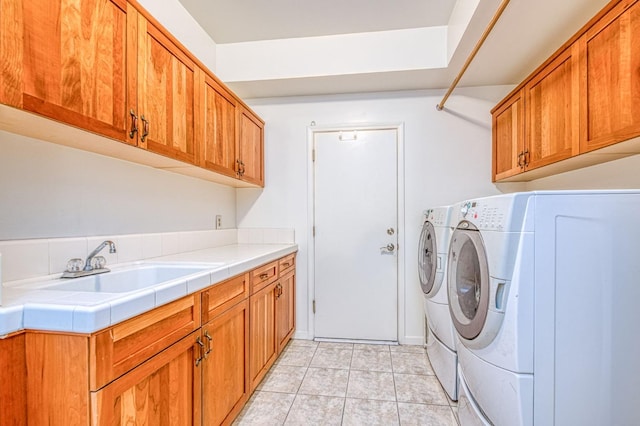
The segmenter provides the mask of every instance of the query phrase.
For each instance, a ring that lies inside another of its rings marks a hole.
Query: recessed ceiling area
[[[457,0],[330,0],[316,1],[294,0],[179,0],[202,27],[209,33],[216,43],[230,43],[354,33],[393,30],[446,25]]]
[[[250,98],[429,89],[444,89],[452,82],[500,4],[502,0],[329,0],[321,2],[294,0],[179,0],[216,43],[216,74],[241,97]],[[610,1],[608,0],[511,0],[504,13],[460,82],[461,86],[517,85]]]

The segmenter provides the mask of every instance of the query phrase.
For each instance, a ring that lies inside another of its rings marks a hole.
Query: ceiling
[[[305,37],[366,32],[391,30],[446,25],[456,0],[325,0],[321,1],[289,0],[179,0],[216,43],[232,43],[250,41]]]
[[[439,89],[447,88],[459,71],[501,2],[496,0],[327,0],[320,2],[297,0],[179,0],[187,10],[209,34],[217,44],[232,43],[406,29],[446,25],[457,3],[478,3],[472,18],[446,68],[409,70],[269,80],[235,81],[231,78],[224,81],[243,98],[270,97],[400,90]],[[607,0],[511,0],[504,13],[460,82],[461,86],[517,85],[610,1]]]

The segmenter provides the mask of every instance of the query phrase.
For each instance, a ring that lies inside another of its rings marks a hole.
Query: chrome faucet
[[[90,253],[87,258],[83,270],[86,271],[90,271],[94,269],[91,264],[94,257],[104,248],[108,245],[109,247],[109,253],[116,253],[116,247],[114,241],[107,240],[103,242]]]

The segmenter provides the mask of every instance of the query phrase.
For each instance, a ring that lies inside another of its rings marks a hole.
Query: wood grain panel
[[[278,354],[282,351],[292,336],[295,330],[295,275],[293,270],[278,279],[281,286],[281,292],[277,298],[276,307],[276,322],[277,334]]]
[[[30,0],[23,3],[24,12],[23,67],[23,108],[62,122],[74,125],[122,141],[126,141],[126,71],[127,3],[115,0]]]
[[[250,374],[250,388],[252,393],[275,360],[277,352],[277,348],[275,324],[275,282],[269,285],[250,297],[250,329],[249,333],[250,339],[250,366],[249,370]]]
[[[493,144],[493,182],[519,173],[523,170],[524,164],[524,157],[522,154],[524,151],[524,100],[523,91],[520,91],[515,94],[494,112],[492,116]]]
[[[27,408],[29,424],[38,425],[85,425],[89,423],[89,368],[88,337],[84,336],[27,332],[25,341],[26,349],[26,360],[28,395]]]
[[[583,130],[581,134],[581,152],[586,152],[637,136],[640,132],[640,48],[640,3],[636,3],[631,6],[629,1],[621,3],[588,31],[580,41],[583,58],[581,66],[584,97],[581,107]]]
[[[525,90],[527,114],[526,113],[525,150],[529,152],[526,158],[526,170],[534,169],[579,154],[579,84],[578,47],[574,45],[559,56],[525,86]]]
[[[246,109],[238,107],[238,155],[243,164],[244,173],[241,175],[241,179],[264,187],[264,178],[263,169],[264,165],[263,152],[263,132],[264,124]]]
[[[202,324],[207,322],[249,296],[249,272],[232,278],[221,283],[216,284],[210,288],[202,292],[202,297],[201,302],[202,308]]]
[[[203,424],[210,425],[230,424],[241,410],[249,395],[249,356],[248,352],[249,342],[249,300],[237,304],[207,324],[203,325],[203,334],[207,333],[212,338],[211,351],[208,357],[203,363]]]
[[[91,377],[91,390],[97,390],[141,363],[166,347],[179,340],[200,326],[200,310],[199,295],[194,294],[135,317],[92,336],[91,341],[91,358],[92,362]]]
[[[236,178],[236,99],[211,77],[206,74],[204,84],[204,106],[205,110],[204,137],[203,149],[204,153],[202,167]]]
[[[14,336],[0,339],[0,425],[13,426],[20,426],[25,424],[27,419],[27,376],[25,346],[25,334],[21,333]]]
[[[144,142],[139,136],[138,145],[151,151],[193,164],[197,164],[195,134],[195,112],[196,106],[195,85],[198,80],[200,70],[187,55],[183,52],[163,33],[139,14],[138,23],[138,112],[140,116],[140,133],[143,132],[142,116],[149,122],[149,133]]]
[[[9,105],[17,107],[22,107],[23,79],[23,30],[24,22],[22,2],[14,0],[0,0],[0,52],[3,52],[0,56],[0,102]]]
[[[92,409],[92,425],[124,425],[135,424],[158,425],[200,425],[200,419],[196,414],[200,412],[200,370],[195,367],[197,352],[195,344],[196,338],[199,334],[199,330],[194,332],[99,391],[91,393]]]
[[[269,284],[274,282],[277,280],[279,272],[278,267],[278,261],[274,261],[267,264],[262,265],[254,269],[250,272],[251,286],[251,294],[255,293]]]

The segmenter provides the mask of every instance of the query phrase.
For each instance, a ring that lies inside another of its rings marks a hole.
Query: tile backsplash
[[[293,229],[257,229],[231,229],[162,233],[83,237],[77,238],[65,238],[0,241],[2,279],[0,283],[60,273],[66,269],[67,262],[73,258],[86,259],[88,253],[105,240],[113,240],[118,252],[111,254],[107,248],[101,251],[100,255],[105,257],[108,265],[131,262],[179,253],[235,244],[291,244],[295,242]]]

